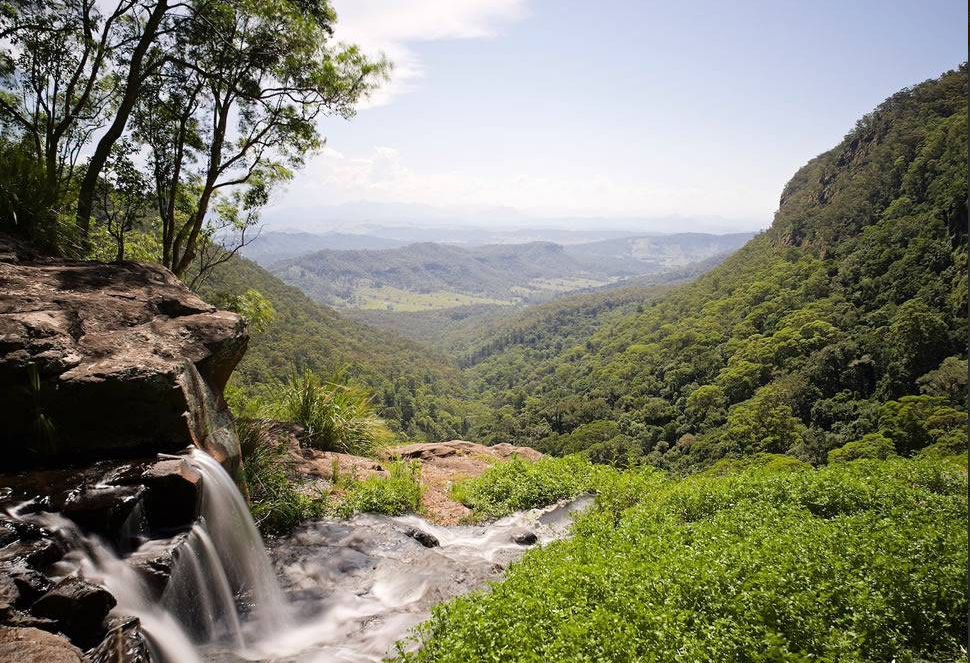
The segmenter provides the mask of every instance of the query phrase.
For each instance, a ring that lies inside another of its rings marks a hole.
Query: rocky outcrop
[[[506,459],[516,456],[532,461],[538,460],[543,454],[529,447],[514,446],[507,443],[503,443],[492,446],[486,446],[476,443],[460,440],[453,440],[448,442],[422,443],[394,447],[387,450],[387,455],[409,460],[430,461],[450,458],[456,460],[480,457],[486,457],[490,459]]]
[[[85,544],[82,535],[97,535],[120,555],[131,555],[131,564],[158,597],[164,591],[187,533],[199,516],[202,477],[179,454],[194,445],[205,449],[238,478],[241,468],[240,447],[222,391],[230,374],[244,353],[248,338],[243,320],[238,315],[210,307],[163,268],[134,262],[111,264],[43,259],[0,236],[0,444],[4,445],[0,492],[0,661],[150,661],[149,649],[136,619],[111,613],[117,598],[103,588],[74,576],[63,577],[67,552]]]
[[[248,338],[243,320],[237,314],[210,307],[161,266],[130,262],[114,264],[44,260],[21,261],[14,251],[0,250],[0,391],[6,395],[0,402],[0,443],[14,455],[7,462],[46,464],[90,458],[130,456],[144,452],[175,451],[193,443],[205,447],[233,471],[238,461],[238,443],[231,431],[222,393],[227,378],[244,353]]]
[[[420,478],[423,488],[421,501],[423,512],[429,520],[439,524],[457,524],[470,514],[469,508],[451,498],[451,487],[454,482],[479,475],[496,462],[516,457],[532,462],[542,458],[543,454],[531,448],[515,446],[505,443],[491,446],[460,440],[432,443],[420,443],[391,447],[382,450],[380,462],[369,458],[334,452],[325,452],[300,444],[304,432],[297,426],[275,422],[263,422],[268,428],[269,434],[286,444],[289,451],[289,470],[294,479],[310,479],[303,487],[310,493],[330,485],[342,476],[363,479],[374,476],[387,476],[386,463],[401,460],[420,464]]]

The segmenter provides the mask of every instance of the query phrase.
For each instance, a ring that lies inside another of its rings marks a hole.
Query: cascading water
[[[200,518],[178,549],[171,576],[160,601],[156,600],[141,575],[104,542],[94,537],[84,536],[72,522],[59,514],[41,513],[22,516],[59,533],[73,548],[58,565],[60,576],[78,572],[87,579],[105,586],[118,600],[114,613],[138,617],[156,659],[163,663],[202,663],[199,645],[226,647],[245,656],[249,645],[284,628],[288,620],[289,609],[267,555],[265,547],[242,496],[229,476],[217,461],[202,450],[192,449],[187,460],[202,477],[202,501]],[[161,542],[147,541],[139,552],[148,553]]]
[[[275,542],[271,552],[279,572],[278,576],[242,496],[221,465],[202,450],[192,450],[187,460],[202,477],[201,517],[179,545],[169,581],[159,601],[140,573],[103,541],[83,535],[72,522],[59,514],[41,513],[21,516],[61,533],[74,547],[57,567],[55,575],[79,574],[106,587],[119,600],[114,613],[138,617],[155,661],[165,663],[268,661],[283,663],[342,663],[380,661],[411,627],[426,618],[432,605],[496,579],[504,566],[526,550],[514,541],[525,529],[535,534],[543,544],[565,535],[572,511],[589,505],[588,497],[554,508],[519,513],[486,526],[439,527],[417,517],[358,516],[349,521],[321,521],[304,526],[290,537]],[[425,548],[410,534],[416,528],[439,539],[439,547]],[[143,540],[136,554],[149,556],[170,542]],[[290,599],[285,598],[278,577],[284,580]],[[136,524],[125,536],[135,541]]]

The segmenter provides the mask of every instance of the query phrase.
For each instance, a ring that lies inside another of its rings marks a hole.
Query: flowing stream
[[[411,628],[428,617],[431,606],[499,578],[506,565],[524,554],[527,541],[546,543],[566,535],[572,513],[589,505],[589,497],[541,510],[522,512],[484,526],[436,526],[416,516],[395,517],[361,515],[346,521],[319,521],[302,526],[293,535],[264,544],[239,491],[220,464],[202,450],[193,450],[188,460],[203,477],[202,515],[179,549],[170,580],[160,600],[154,597],[142,576],[104,542],[81,534],[71,521],[57,514],[45,513],[23,516],[59,532],[75,545],[58,566],[59,575],[79,574],[106,587],[119,601],[114,613],[139,617],[155,660],[161,663],[239,663],[246,661],[282,663],[350,663],[380,661]],[[145,541],[136,553],[144,556],[165,542]],[[430,544],[429,534],[440,544],[427,548],[418,539]]]

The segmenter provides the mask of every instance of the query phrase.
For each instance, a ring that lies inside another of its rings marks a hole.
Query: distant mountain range
[[[240,250],[240,254],[264,267],[268,267],[283,260],[326,249],[338,250],[384,249],[397,248],[405,245],[409,242],[370,235],[335,232],[318,233],[279,231],[267,231],[261,233],[257,238]]]
[[[330,248],[283,259],[272,264],[270,270],[286,282],[295,285],[317,301],[350,308],[416,311],[476,304],[513,304],[545,301],[563,293],[611,284],[626,278],[655,274],[732,252],[752,237],[752,233],[713,235],[697,233],[648,236],[632,236],[568,245],[546,242],[465,246],[425,242],[390,248],[377,246],[378,241],[389,243],[397,240],[334,233],[308,236],[302,233],[269,233],[249,246],[246,255],[262,262],[298,248],[311,249],[327,242]],[[371,247],[354,250],[340,250],[331,247],[353,241]],[[268,240],[256,258],[253,249],[264,239]]]

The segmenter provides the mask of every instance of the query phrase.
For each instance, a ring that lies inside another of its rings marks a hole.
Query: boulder
[[[84,663],[85,659],[81,651],[64,638],[35,628],[15,628],[0,626],[0,663]]]
[[[11,564],[23,564],[29,567],[43,570],[63,557],[65,551],[62,545],[55,538],[46,538],[34,539],[20,539],[0,548],[0,566]]]
[[[426,548],[431,548],[438,547],[440,544],[439,540],[433,535],[417,528],[410,527],[405,530],[405,535],[413,539]]]
[[[530,546],[535,544],[539,541],[537,535],[533,532],[526,530],[522,531],[514,532],[511,538],[512,541],[517,544],[523,546]]]
[[[129,457],[139,453],[177,450],[194,443],[214,454],[234,474],[238,469],[239,451],[221,391],[245,350],[248,338],[243,319],[233,312],[215,310],[185,287],[170,271],[158,266],[132,262],[110,264],[56,260],[5,260],[0,254],[0,394],[1,442],[11,453],[6,462],[28,465],[65,463],[80,459]]]
[[[21,607],[28,607],[51,589],[52,582],[38,571],[28,567],[22,562],[0,564],[0,600],[10,605]]]
[[[87,532],[94,533],[114,543],[121,549],[127,549],[132,542],[125,540],[142,532],[136,523],[131,523],[139,514],[138,508],[146,490],[143,486],[94,486],[73,492],[65,499],[60,511]]]
[[[184,532],[173,537],[166,539],[154,539],[147,542],[127,558],[127,563],[140,574],[146,585],[152,592],[156,598],[160,599],[170,579],[182,546],[186,543],[189,533]]]
[[[144,501],[146,514],[151,531],[156,532],[188,528],[198,516],[201,500],[201,475],[183,458],[171,458],[152,463],[133,481],[147,487],[147,494]]]
[[[87,646],[92,646],[100,641],[104,633],[103,625],[108,613],[117,603],[115,598],[105,589],[76,577],[71,576],[64,579],[36,601],[31,608],[31,613],[35,616],[52,620],[57,623],[59,630],[71,638],[73,642]]]

